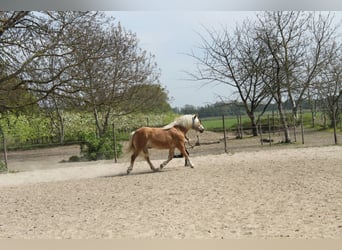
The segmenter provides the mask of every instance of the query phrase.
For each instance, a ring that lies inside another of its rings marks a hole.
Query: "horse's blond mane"
[[[195,115],[184,115],[177,118],[177,119],[167,125],[163,127],[162,128],[166,130],[169,129],[173,128],[175,126],[180,126],[188,129],[192,127],[193,120],[193,116]]]

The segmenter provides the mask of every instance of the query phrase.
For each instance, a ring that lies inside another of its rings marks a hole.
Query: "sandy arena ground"
[[[126,177],[127,157],[122,159],[116,164],[111,161],[68,163],[58,163],[59,155],[50,155],[55,163],[51,162],[48,169],[32,169],[35,164],[39,166],[38,159],[11,161],[14,168],[25,165],[27,171],[0,175],[0,238],[54,239],[58,238],[69,239],[104,238],[127,239],[137,238],[142,239],[207,239],[264,238],[269,239],[288,238],[323,239],[327,238],[342,239],[342,148],[338,146],[306,147],[288,147],[279,146],[269,149],[248,150],[243,152],[231,152],[226,154],[216,150],[216,154],[205,155],[195,152],[192,158],[195,168],[183,167],[184,159],[174,159],[163,171],[152,173],[144,161],[137,161],[131,175]],[[164,159],[152,156],[152,162],[159,165]],[[70,146],[67,150],[71,154],[78,149]],[[204,145],[194,149],[202,152]]]

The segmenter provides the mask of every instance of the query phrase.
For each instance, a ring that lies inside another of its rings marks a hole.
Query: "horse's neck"
[[[186,128],[182,126],[177,125],[173,127],[180,131],[185,135],[187,134],[185,133],[187,133],[189,129]]]
[[[162,128],[168,130],[169,129],[173,127],[177,127],[180,128],[185,129],[186,133],[192,126],[193,121],[192,119],[192,115],[184,115],[178,118],[174,121],[167,125]]]

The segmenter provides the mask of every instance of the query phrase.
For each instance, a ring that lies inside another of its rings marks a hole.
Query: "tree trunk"
[[[59,134],[60,144],[63,144],[64,143],[65,133],[64,125],[64,121],[61,111],[58,109],[57,108],[58,119],[60,127],[59,128]]]
[[[288,126],[286,119],[286,116],[282,106],[282,102],[278,103],[278,109],[280,117],[280,120],[282,124],[284,131],[284,136],[285,138],[284,143],[291,143],[290,134]]]
[[[336,116],[337,112],[337,110],[334,106],[332,121],[332,123],[334,131],[334,143],[336,144],[338,143],[337,134],[337,118],[336,120],[337,114]]]
[[[64,119],[63,116],[63,109],[60,109],[56,98],[55,97],[51,97],[54,99],[52,99],[54,103],[54,107],[56,111],[57,117],[57,122],[55,123],[58,131],[59,140],[60,144],[62,144],[64,143],[65,135]],[[52,121],[54,119],[53,116],[53,111],[50,116]]]
[[[0,135],[2,138],[3,153],[4,155],[4,162],[5,170],[9,171],[8,170],[8,164],[7,153],[7,149],[6,142],[5,133],[4,133],[2,128],[0,124]]]
[[[96,129],[96,133],[97,137],[101,137],[102,132],[99,119],[97,109],[98,108],[94,107],[93,112],[95,120]]]
[[[101,136],[103,136],[107,134],[109,127],[109,119],[111,111],[109,108],[106,112],[104,119],[102,132]]]
[[[253,136],[258,136],[258,132],[256,119],[254,113],[255,112],[249,112],[247,113],[251,121],[252,128],[252,132]]]
[[[106,135],[108,131],[109,127],[109,123],[110,111],[111,111],[110,109],[106,112],[105,116],[104,116],[101,121],[101,117],[99,117],[99,115],[98,111],[96,107],[95,106],[93,111],[95,120],[96,128],[97,137],[100,138]]]

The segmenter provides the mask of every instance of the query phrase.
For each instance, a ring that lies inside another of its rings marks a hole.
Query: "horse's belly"
[[[168,142],[156,140],[149,140],[147,144],[147,147],[151,148],[162,149],[169,149],[169,148],[174,146],[172,142]]]

